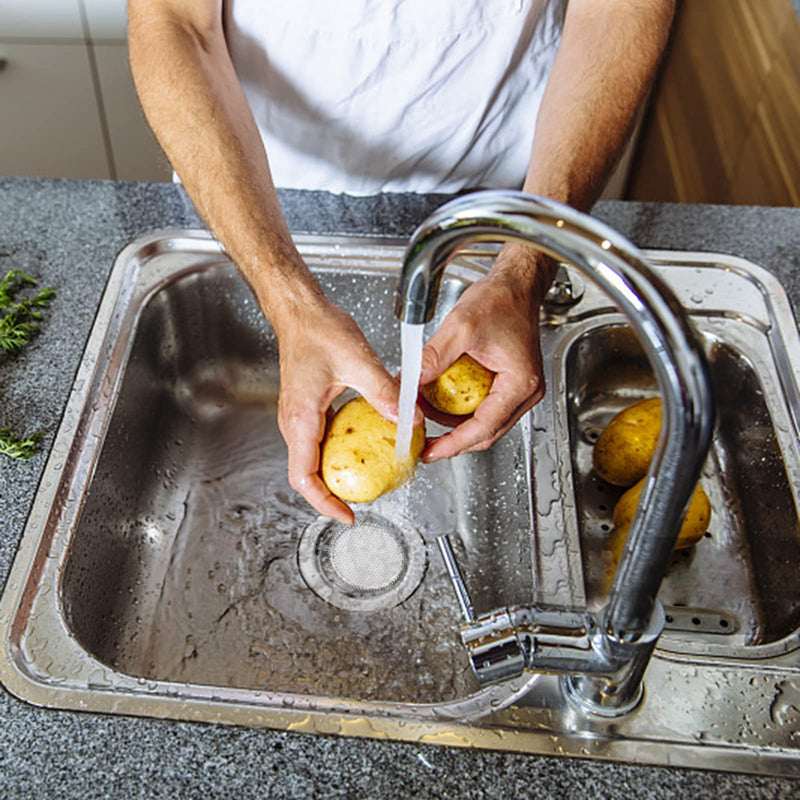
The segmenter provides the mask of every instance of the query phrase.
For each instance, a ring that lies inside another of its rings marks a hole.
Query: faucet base
[[[562,694],[570,706],[581,713],[588,716],[597,716],[605,718],[615,718],[625,716],[634,710],[641,702],[644,696],[644,688],[641,682],[635,687],[631,695],[623,702],[619,702],[617,694],[608,692],[609,684],[598,677],[583,675],[561,675],[560,684]],[[616,704],[612,704],[611,699],[617,697]]]
[[[623,716],[633,711],[641,702],[644,694],[643,679],[653,651],[665,625],[665,615],[662,604],[657,600],[647,629],[633,642],[624,642],[597,625],[592,632],[593,651],[602,657],[598,661],[617,666],[614,671],[578,672],[562,675],[561,688],[566,699],[571,706],[584,714],[610,718]]]

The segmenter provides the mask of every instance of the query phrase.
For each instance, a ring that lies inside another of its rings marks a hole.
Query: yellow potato
[[[613,516],[615,527],[604,544],[605,576],[603,585],[605,592],[609,589],[626,543],[632,522],[645,482],[643,478],[623,494],[615,506]],[[693,546],[703,537],[709,526],[711,514],[710,502],[702,486],[698,483],[681,527],[675,546],[675,550],[687,549]]]
[[[603,548],[603,557],[605,566],[603,580],[601,584],[604,592],[608,592],[611,587],[619,562],[627,540],[630,529],[630,521],[613,529],[604,543]]]
[[[692,546],[703,537],[709,526],[711,514],[711,503],[699,482],[696,487],[680,530],[676,544],[674,549],[684,549]],[[631,525],[645,482],[645,477],[623,494],[615,506],[613,516],[615,527],[619,529]]]
[[[435,408],[441,412],[454,415],[467,415],[473,413],[488,394],[495,374],[468,355],[464,353],[436,379],[422,387],[421,392],[428,402]]]
[[[593,466],[598,475],[611,484],[619,486],[630,486],[646,474],[656,446],[661,425],[662,406],[660,398],[652,398],[638,402],[622,411],[614,417],[595,443],[593,454]]]
[[[411,452],[407,461],[397,462],[395,458],[395,445],[397,425],[382,416],[360,396],[342,406],[331,421],[322,443],[321,472],[323,480],[333,494],[348,502],[369,502],[399,485],[411,476],[425,444],[424,424],[417,426],[412,433]]]

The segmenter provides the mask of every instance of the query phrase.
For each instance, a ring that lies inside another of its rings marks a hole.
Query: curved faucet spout
[[[682,517],[692,494],[710,444],[715,417],[707,363],[700,342],[681,305],[663,281],[648,267],[636,247],[612,228],[591,217],[554,201],[511,191],[486,191],[466,195],[444,205],[419,227],[408,244],[395,303],[395,312],[402,321],[418,324],[432,319],[442,274],[448,262],[460,250],[473,243],[489,241],[524,241],[555,259],[569,263],[604,289],[628,320],[640,340],[655,372],[663,403],[661,432],[642,496],[599,626],[611,640],[629,645],[643,639],[652,650],[655,599],[674,548]]]

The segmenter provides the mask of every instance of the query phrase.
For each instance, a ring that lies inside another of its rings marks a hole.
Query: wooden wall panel
[[[688,202],[800,205],[800,20],[789,0],[683,0],[645,124],[627,190],[628,199]]]

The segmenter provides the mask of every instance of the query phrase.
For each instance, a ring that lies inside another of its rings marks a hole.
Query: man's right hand
[[[348,388],[352,388],[366,399],[384,417],[396,421],[398,409],[399,383],[385,368],[357,325],[349,314],[320,295],[274,325],[278,336],[280,363],[279,427],[288,447],[288,482],[321,514],[351,524],[354,518],[352,510],[329,490],[320,476],[320,447],[326,428],[326,420],[332,401]]]

